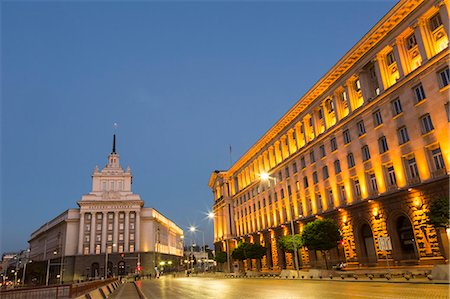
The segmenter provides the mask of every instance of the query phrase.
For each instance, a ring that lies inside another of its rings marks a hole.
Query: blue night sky
[[[216,169],[226,169],[230,166],[229,147],[231,143],[233,162],[243,154],[325,73],[394,6],[395,1],[268,2],[264,1],[230,2],[52,2],[2,1],[1,6],[1,109],[1,252],[27,248],[27,240],[32,232],[67,209],[77,207],[76,201],[91,190],[91,173],[95,166],[103,167],[111,148],[114,121],[118,123],[118,149],[123,167],[130,166],[133,174],[133,191],[141,195],[147,207],[153,207],[178,224],[190,239],[187,226],[196,225],[204,231],[207,243],[212,244],[212,224],[204,217],[214,201],[207,185],[211,172]],[[197,242],[201,243],[201,235],[197,234]]]

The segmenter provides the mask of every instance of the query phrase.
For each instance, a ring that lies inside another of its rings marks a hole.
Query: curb
[[[136,282],[134,281],[133,283],[136,289],[140,299],[147,299],[147,298],[140,288],[138,287]]]

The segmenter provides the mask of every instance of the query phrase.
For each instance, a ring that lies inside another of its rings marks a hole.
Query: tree
[[[222,263],[220,264],[227,262],[227,256],[226,252],[221,251],[216,253],[215,260],[218,263]]]
[[[283,251],[293,253],[295,248],[294,247],[294,241],[297,249],[298,250],[302,247],[301,236],[297,234],[292,237],[292,235],[281,236],[277,241],[278,245]]]
[[[301,236],[301,243],[309,249],[307,250],[320,250],[324,256],[325,260],[326,267],[328,270],[328,265],[327,261],[326,252],[331,249],[337,247],[338,243],[342,238],[341,234],[337,225],[333,220],[329,219],[316,219],[316,220],[305,225],[304,229]]]
[[[265,247],[260,245],[261,244],[256,244],[244,242],[240,242],[237,247],[233,250],[231,255],[233,259],[240,260],[238,261],[243,261],[247,259],[254,259],[259,260],[264,256],[266,255],[266,249]]]
[[[448,237],[446,232],[446,228],[448,228],[450,223],[449,222],[450,205],[448,196],[440,196],[431,200],[429,207],[429,211],[426,212],[427,217],[429,218],[428,223],[434,226],[437,232],[437,234],[439,245],[444,257],[447,259],[449,258],[449,246]]]

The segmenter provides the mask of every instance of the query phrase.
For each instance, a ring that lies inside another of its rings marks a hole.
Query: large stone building
[[[132,192],[132,175],[129,167],[124,171],[119,162],[119,156],[116,150],[116,136],[114,135],[112,152],[108,157],[108,164],[101,170],[95,168],[92,175],[92,190],[89,194],[83,195],[78,204],[80,208],[67,210],[32,233],[30,241],[30,258],[34,261],[44,261],[50,265],[50,281],[61,275],[64,281],[79,280],[105,276],[105,265],[107,264],[107,275],[125,275],[139,271],[144,274],[152,273],[155,265],[162,261],[171,261],[172,266],[177,268],[183,255],[183,232],[181,228],[153,208],[145,208],[140,196]]]
[[[262,263],[263,269],[292,268],[292,254],[281,252],[276,241],[280,236],[291,234],[290,225],[292,219],[295,224],[295,233],[300,233],[306,223],[321,217],[331,218],[339,225],[344,241],[329,254],[332,261],[344,261],[351,267],[385,265],[387,260],[392,264],[423,264],[444,263],[448,258],[448,236],[427,223],[426,211],[432,198],[448,197],[450,160],[449,121],[449,1],[401,0],[228,170],[213,172],[208,183],[214,194],[214,230],[216,251],[231,251],[239,241],[255,242],[267,246],[267,254]],[[301,267],[323,266],[323,255],[303,249],[299,250]],[[391,238],[392,250],[380,251],[380,237]],[[260,173],[268,173],[274,179],[269,185],[261,181]]]

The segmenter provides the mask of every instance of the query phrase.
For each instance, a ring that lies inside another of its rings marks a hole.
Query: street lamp
[[[232,272],[231,271],[230,261],[229,246],[228,240],[225,240],[226,248],[227,259],[227,263],[228,273]],[[209,212],[208,213],[208,218],[212,220],[215,218],[216,214],[212,211],[211,211]],[[217,216],[219,216],[218,214]]]
[[[295,241],[294,222],[294,217],[293,212],[291,208],[291,201],[292,203],[291,197],[288,186],[288,181],[286,177],[285,182],[285,190],[288,196],[288,200],[290,215],[290,221],[292,240],[294,247],[294,256],[295,266],[297,273],[297,279],[299,276],[299,265],[298,256],[297,245]],[[274,185],[276,185],[276,178],[271,177],[269,174],[265,173],[261,173],[260,175],[261,181],[269,182],[270,185],[270,180],[274,180]]]
[[[204,231],[200,230],[194,226],[190,226],[189,230],[193,233],[197,232],[197,231],[202,233],[203,248],[202,252],[204,253],[206,252],[205,247]],[[203,264],[202,262],[202,266],[203,268]]]
[[[108,277],[108,248],[106,248],[105,257],[105,279],[109,278]],[[111,249],[111,254],[114,250],[114,247],[118,246],[116,244],[112,244]]]

